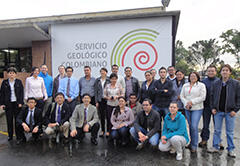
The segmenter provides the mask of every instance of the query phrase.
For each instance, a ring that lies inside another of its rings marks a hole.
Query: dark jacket
[[[169,103],[170,104],[174,91],[173,93],[173,86],[172,81],[171,81],[167,79],[166,80],[162,85],[162,83],[160,79],[154,82],[152,93],[154,97],[154,105],[160,108],[164,108],[169,107]],[[169,90],[166,92],[164,92],[165,89]]]
[[[233,111],[238,112],[240,108],[240,85],[239,81],[230,78],[226,83],[226,99],[225,110],[220,110],[225,112],[229,112]],[[215,110],[220,111],[219,108],[220,97],[222,88],[222,80],[219,79],[213,83],[211,94],[211,103],[212,109],[217,109]]]
[[[212,78],[206,77],[208,78],[206,78],[201,81],[205,84],[207,91],[206,98],[204,102],[204,108],[210,108],[211,107],[210,104],[211,88],[215,80],[216,81],[220,79],[216,77]]]
[[[146,87],[147,81],[144,81],[142,84],[140,91],[140,103],[142,103],[145,98],[149,98],[149,99],[153,100],[152,92],[154,87],[153,84],[154,86],[154,79],[150,84],[147,90]]]
[[[138,99],[140,98],[140,87],[138,79],[134,77],[131,77],[132,87],[133,93],[136,94]],[[125,94],[126,94],[127,88],[126,86],[125,90]],[[125,84],[126,82],[126,76],[125,78]]]
[[[152,109],[147,117],[147,128],[145,128],[147,130],[148,127],[149,131],[147,134],[147,135],[149,138],[153,136],[156,133],[160,131],[160,120],[159,113],[153,110]],[[145,119],[146,115],[144,111],[142,111],[138,113],[135,121],[134,124],[135,131],[138,133],[140,131],[140,127],[144,128],[144,117]]]
[[[8,79],[7,79],[3,81],[1,86],[0,95],[0,105],[4,105],[8,106],[10,104],[11,100],[11,90],[10,85]],[[17,104],[24,104],[23,100],[24,96],[24,90],[23,85],[21,80],[17,79],[15,79],[14,90],[15,90],[16,100]]]
[[[101,102],[103,97],[103,93],[104,89],[102,87],[101,81],[101,77],[98,77],[95,82],[94,85],[94,89],[95,101],[96,103]],[[104,87],[105,89],[106,85],[110,83],[110,79],[111,78],[107,77],[105,83],[104,82]]]
[[[35,106],[34,115],[34,121],[35,123],[33,127],[39,126],[38,127],[40,130],[42,127],[43,122],[42,113],[41,109],[39,109],[36,107]],[[22,125],[23,122],[27,124],[26,121],[26,120],[28,113],[29,110],[27,106],[26,108],[23,108],[20,112],[17,117],[17,125]]]
[[[52,105],[49,105],[48,109],[44,117],[44,123],[46,126],[50,123],[56,123],[56,109],[57,103],[52,104],[54,103],[50,104]],[[59,125],[61,125],[65,123],[65,122],[69,120],[71,113],[69,106],[67,104],[63,103],[61,113],[61,121]],[[52,106],[53,106],[54,104],[54,107],[52,111]]]
[[[55,98],[55,94],[58,92],[59,84],[59,80],[60,74],[58,75],[54,78],[53,85],[53,89],[52,94],[53,98]],[[66,76],[65,75],[65,77],[66,77]]]

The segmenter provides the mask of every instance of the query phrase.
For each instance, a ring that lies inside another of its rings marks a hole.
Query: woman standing
[[[46,90],[43,78],[42,78],[38,76],[40,71],[41,70],[37,67],[33,67],[32,71],[32,75],[26,79],[25,88],[25,100],[26,100],[31,97],[34,97],[36,99],[37,103],[36,107],[40,108],[42,111],[44,106],[44,101],[47,100],[48,96]]]
[[[21,80],[17,79],[16,80],[17,71],[15,68],[11,67],[7,70],[8,79],[4,80],[1,85],[0,96],[0,101],[1,109],[5,109],[6,111],[6,115],[8,131],[8,141],[11,141],[13,138],[13,117],[15,120],[15,127],[16,139],[19,140],[20,138],[21,140],[19,131],[17,130],[16,123],[16,119],[23,104],[23,99],[24,95],[23,90],[23,85]]]
[[[198,73],[196,72],[191,72],[189,75],[188,80],[189,82],[184,84],[181,91],[180,96],[180,98],[184,105],[186,117],[187,117],[188,122],[190,130],[190,136],[191,140],[189,148],[190,148],[192,153],[194,153],[197,151],[198,141],[198,129],[199,121],[202,115],[203,109],[203,103],[206,97],[206,88],[204,84],[200,82],[200,77]]]
[[[96,79],[94,86],[95,100],[97,109],[99,110],[99,114],[101,123],[101,127],[102,131],[99,136],[102,137],[104,136],[105,130],[105,122],[106,116],[107,102],[105,98],[104,97],[103,92],[106,85],[110,83],[110,80],[108,76],[107,78],[107,72],[108,72],[106,68],[101,68],[100,72],[101,76],[100,77]]]
[[[178,70],[176,72],[176,78],[173,82],[173,86],[174,94],[172,100],[173,101],[177,102],[178,106],[178,111],[182,113],[185,117],[185,112],[183,104],[180,98],[180,94],[183,86],[185,83],[184,73],[182,71]]]
[[[145,79],[146,79],[142,84],[140,91],[140,103],[142,103],[145,98],[148,98],[152,100],[151,91],[153,88],[154,81],[153,78],[152,73],[150,71],[146,71],[145,74]]]
[[[118,78],[117,74],[113,73],[110,76],[110,84],[106,85],[106,86],[104,90],[104,97],[107,101],[107,131],[106,136],[108,137],[110,135],[110,131],[112,127],[111,121],[110,121],[113,109],[117,107],[118,105],[118,97],[123,96],[124,96],[124,93],[123,89],[120,84],[117,84],[117,80]]]
[[[121,142],[122,146],[124,146],[128,143],[129,137],[129,126],[131,126],[134,121],[134,116],[132,110],[128,107],[126,107],[126,101],[124,97],[120,96],[118,99],[119,105],[113,111],[111,117],[111,124],[113,125],[111,133],[111,137],[114,141],[114,142],[118,140]]]

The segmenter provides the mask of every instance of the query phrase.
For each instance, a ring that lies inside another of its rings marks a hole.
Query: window
[[[26,48],[14,49],[11,48],[7,49],[1,49],[0,52],[0,77],[3,78],[3,72],[7,70],[7,68],[11,67],[15,67],[18,71],[19,72],[31,72],[32,64],[32,57],[31,48]]]

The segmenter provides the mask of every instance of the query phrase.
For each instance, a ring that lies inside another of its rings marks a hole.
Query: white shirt
[[[104,85],[106,81],[106,79],[102,80],[104,79],[100,79],[102,87],[102,89],[104,89]]]
[[[30,116],[31,112],[29,108],[28,114],[25,121],[26,121],[27,124],[30,125]],[[35,107],[32,112],[32,120],[33,126],[35,124],[34,119],[34,115]]]
[[[189,82],[183,85],[180,95],[181,101],[183,102],[185,109],[187,104],[190,100],[192,102],[192,106],[191,110],[199,110],[204,108],[203,103],[206,97],[206,89],[205,84],[204,84],[200,82],[195,83],[192,87],[191,87]]]
[[[45,86],[43,78],[39,77],[35,78],[33,76],[26,78],[25,91],[25,99],[30,98],[28,97],[40,98],[44,97],[45,101],[48,97]]]
[[[15,78],[14,81],[11,82],[9,78],[8,82],[9,81],[11,92],[11,102],[15,102],[18,100],[16,98],[14,85],[15,83]]]

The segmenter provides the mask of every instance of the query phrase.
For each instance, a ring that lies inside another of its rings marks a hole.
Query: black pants
[[[69,103],[66,99],[65,102],[69,107],[70,109],[70,114],[72,115],[73,112],[76,106],[76,104],[77,100],[75,99],[74,99],[70,102]],[[70,116],[70,117],[71,117],[71,116]]]
[[[18,125],[18,127],[17,128],[20,134],[20,139],[21,139],[25,140],[23,139],[27,140],[26,139],[24,132],[24,129],[22,125]],[[37,139],[41,133],[43,133],[42,129],[40,128],[39,128],[37,133],[32,133],[32,137],[35,139]],[[35,125],[33,128],[34,130]],[[28,132],[30,133],[33,131]],[[31,127],[29,126],[28,126],[29,128]]]
[[[107,101],[104,99],[103,98],[101,102],[99,102],[99,106],[98,111],[99,109],[99,115],[101,123],[101,128],[104,133],[105,131],[105,125],[106,115],[107,103],[106,105]]]
[[[107,105],[107,132],[111,132],[112,127],[111,120],[111,116],[114,108],[117,108],[114,106]]]
[[[93,138],[97,138],[99,129],[100,128],[100,124],[98,122],[96,123],[92,126],[91,127],[89,130],[90,133],[91,131],[91,137]],[[81,140],[84,138],[85,134],[84,130],[83,132],[83,127],[81,128],[76,127],[77,133],[77,135],[73,138]]]
[[[20,139],[20,132],[17,130],[16,119],[19,113],[20,109],[19,107],[18,109],[18,106],[16,102],[12,102],[7,106],[6,107],[6,117],[7,123],[8,133],[8,137],[12,138],[13,136],[13,117],[15,121],[15,128],[16,138],[19,139]]]
[[[203,141],[208,141],[209,139],[210,132],[209,127],[211,120],[212,115],[212,111],[211,108],[207,107],[208,108],[204,108],[203,113],[203,126],[202,130],[201,135]],[[213,124],[214,122],[214,117],[213,119]]]

